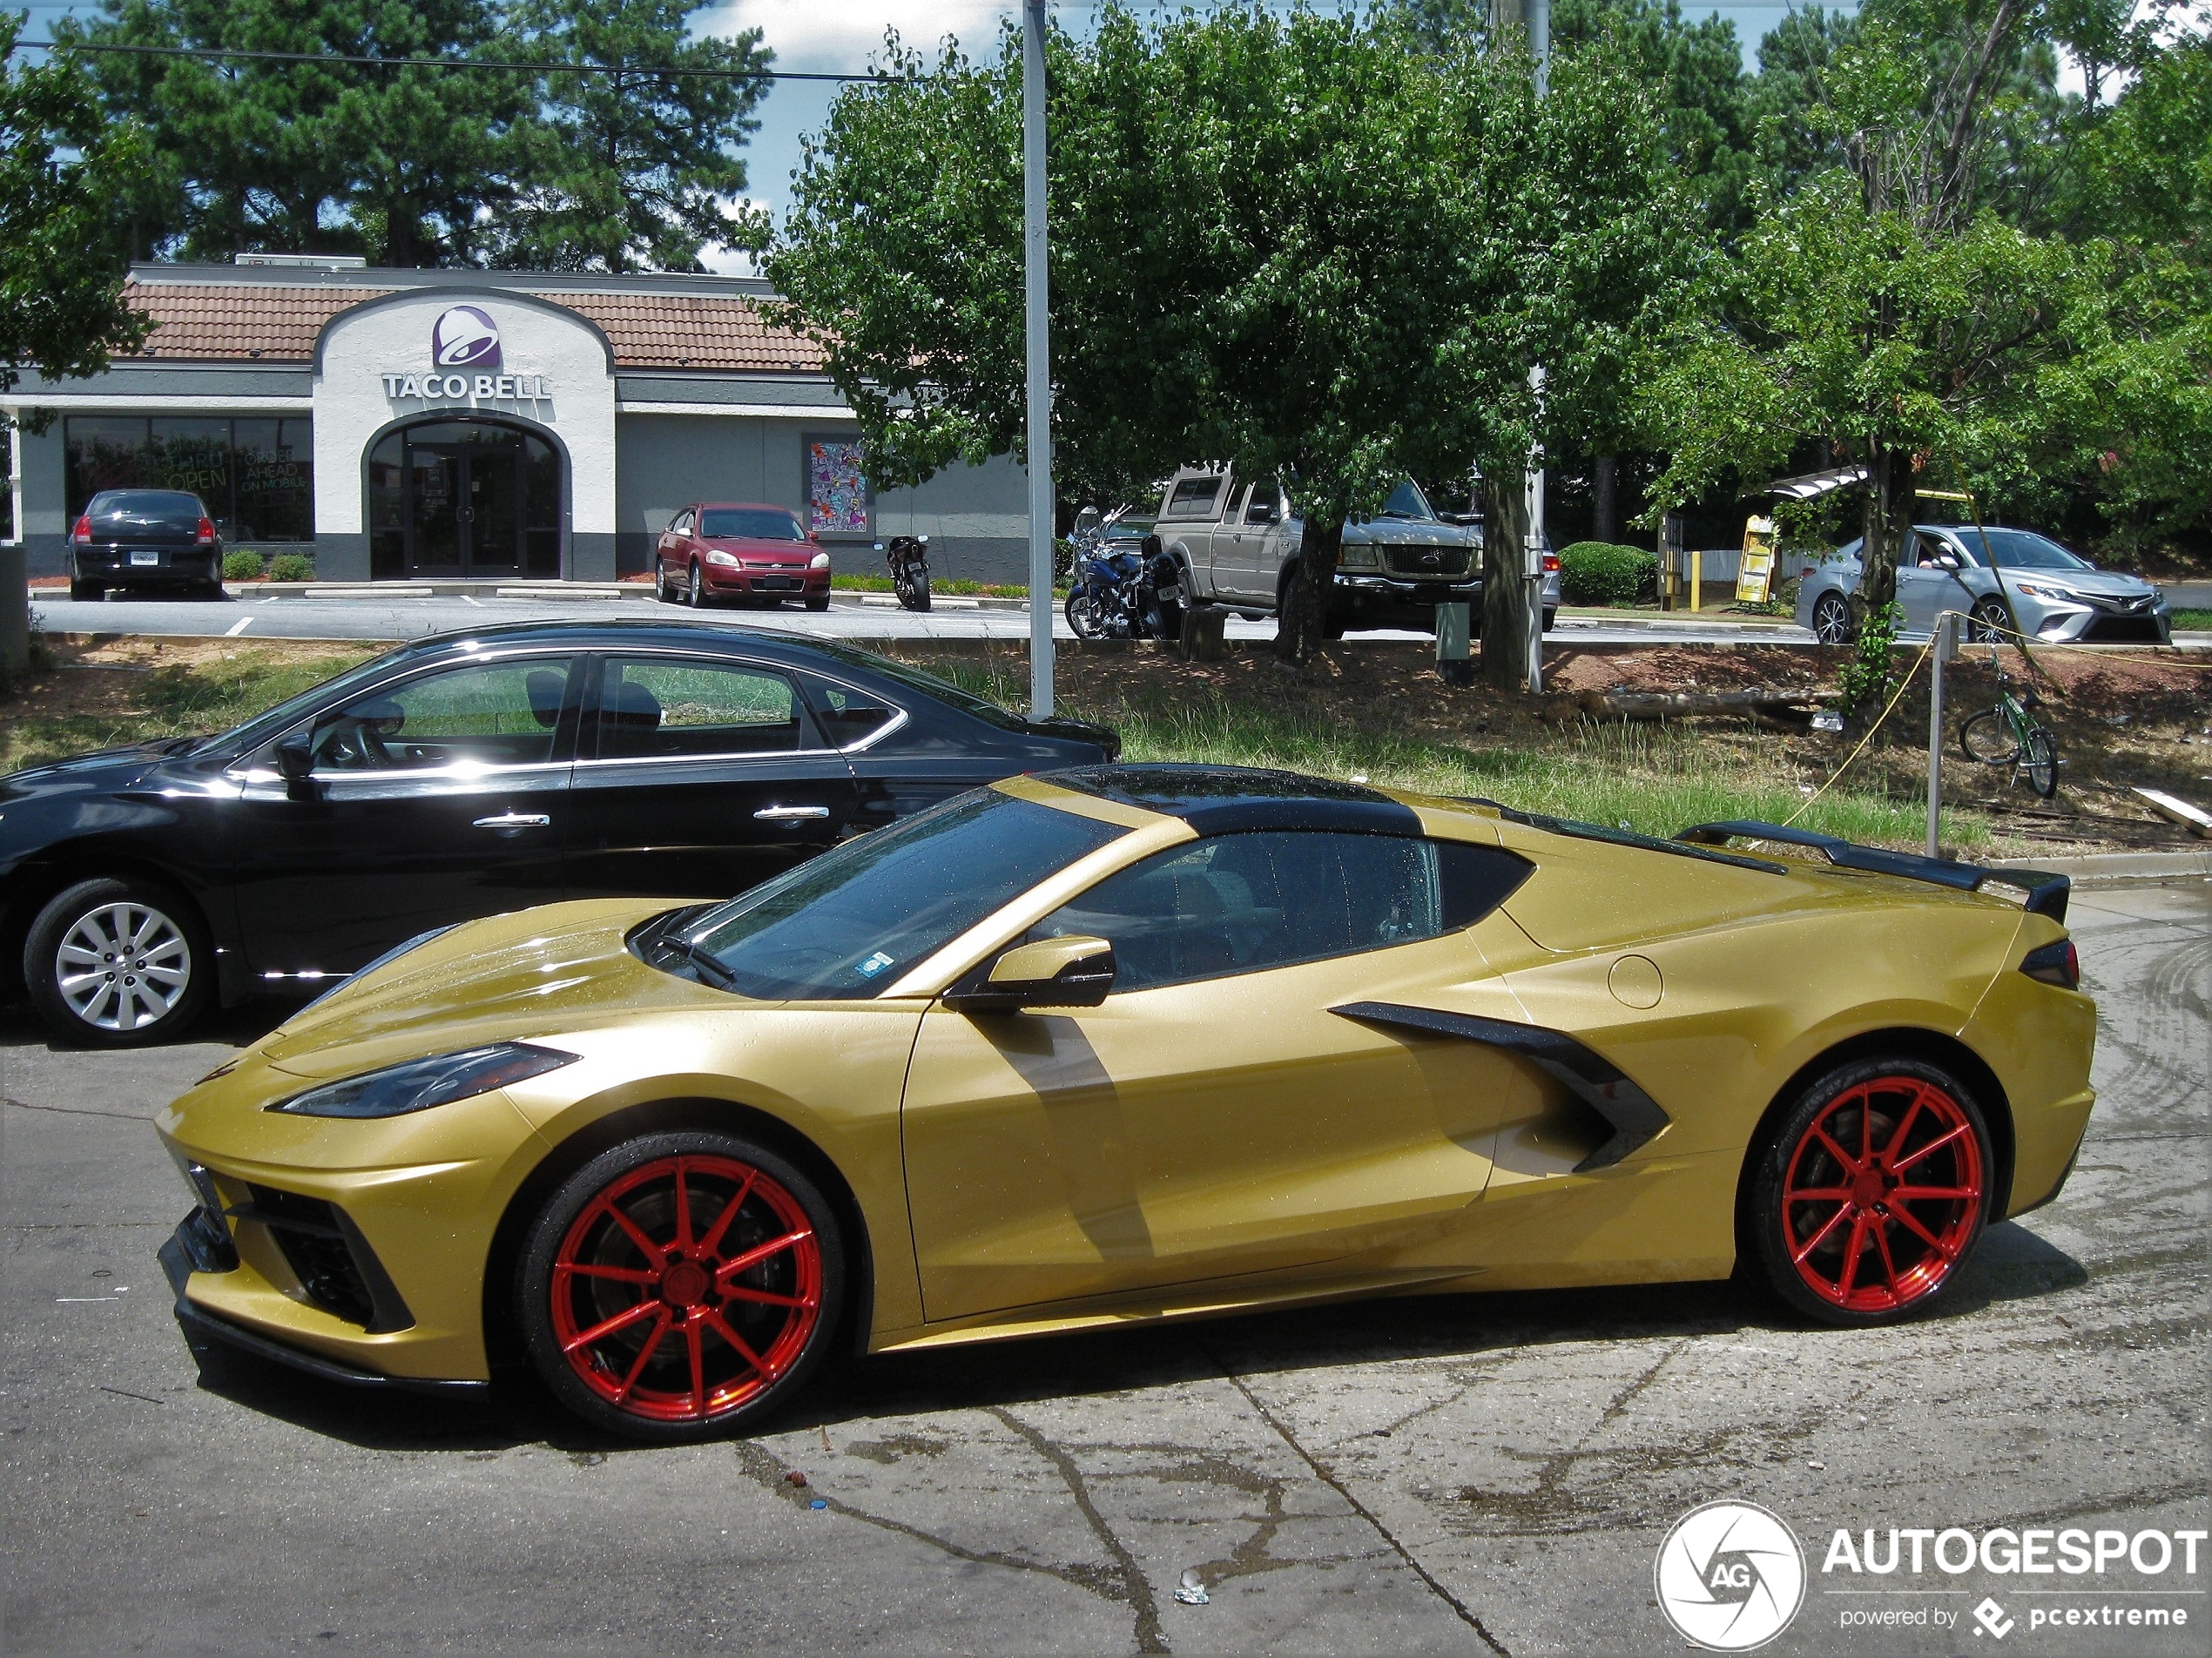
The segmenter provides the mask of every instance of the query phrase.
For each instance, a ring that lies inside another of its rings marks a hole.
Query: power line
[[[204,59],[361,65],[388,68],[419,68],[443,71],[485,70],[659,77],[694,77],[765,81],[864,83],[905,78],[890,75],[775,71],[703,66],[604,64],[554,61],[536,62],[424,57],[389,57],[367,55],[162,46],[84,42],[17,42],[13,51],[79,51]]]

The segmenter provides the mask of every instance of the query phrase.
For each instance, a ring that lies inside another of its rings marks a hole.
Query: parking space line
[[[237,637],[249,628],[256,618],[249,615],[239,619],[227,630],[225,637]]]

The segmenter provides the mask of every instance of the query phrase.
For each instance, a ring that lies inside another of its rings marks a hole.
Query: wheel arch
[[[1981,1109],[1991,1136],[1993,1169],[1986,1224],[2003,1219],[2010,1210],[2015,1157],[2015,1136],[2011,1103],[1996,1073],[1970,1046],[1954,1036],[1923,1028],[1895,1027],[1867,1031],[1832,1045],[1807,1061],[1774,1094],[1746,1144],[1742,1170],[1749,1170],[1770,1146],[1784,1115],[1798,1097],[1821,1076],[1853,1062],[1885,1056],[1916,1059],[1952,1073],[1972,1093]],[[1736,1207],[1736,1231],[1739,1260],[1750,1257],[1748,1200],[1750,1183],[1739,1170]]]
[[[528,1367],[510,1291],[528,1228],[559,1185],[592,1159],[625,1142],[654,1133],[686,1129],[744,1133],[788,1159],[816,1182],[842,1228],[851,1262],[846,1301],[831,1349],[865,1354],[873,1324],[874,1255],[864,1211],[841,1169],[813,1141],[774,1115],[733,1101],[701,1097],[681,1097],[633,1105],[595,1119],[557,1142],[518,1186],[502,1211],[487,1255],[482,1290],[482,1314],[486,1356],[495,1372]]]
[[[216,989],[220,1005],[232,1006],[243,999],[249,989],[232,912],[219,890],[205,887],[145,853],[71,847],[28,858],[10,874],[0,904],[0,985],[21,986],[24,954],[32,925],[40,911],[60,893],[82,881],[101,879],[139,880],[164,887],[188,903],[216,946]]]

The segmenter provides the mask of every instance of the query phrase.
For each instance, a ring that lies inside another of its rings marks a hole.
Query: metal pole
[[[1932,680],[1927,769],[1926,855],[1932,859],[1938,858],[1943,743],[1943,671],[1952,635],[1953,614],[1945,611],[1938,613],[1932,657]]]
[[[1542,693],[1542,664],[1545,522],[1545,474],[1541,468],[1533,468],[1527,476],[1529,545],[1526,564],[1528,616],[1527,689],[1532,695]],[[1550,49],[1549,0],[1523,0],[1522,9],[1534,63],[1534,91],[1540,99],[1548,95]],[[1544,371],[1540,364],[1532,371],[1531,381],[1541,407]]]
[[[1049,717],[1054,710],[1054,645],[1053,625],[1054,503],[1050,428],[1051,399],[1047,253],[1046,19],[1044,0],[1023,0],[1023,95],[1024,238],[1031,683],[1029,715],[1036,719]]]

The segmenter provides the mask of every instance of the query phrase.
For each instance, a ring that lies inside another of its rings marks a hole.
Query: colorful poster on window
[[[813,439],[808,443],[810,529],[818,533],[867,534],[869,530],[868,489],[862,465],[862,445],[857,441]]]

